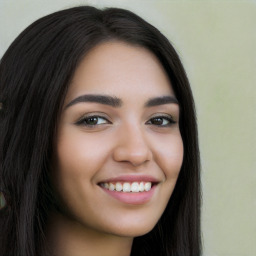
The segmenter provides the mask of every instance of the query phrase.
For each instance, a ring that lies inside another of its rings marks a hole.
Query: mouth
[[[100,186],[106,189],[107,190],[120,192],[127,193],[138,193],[146,191],[146,192],[151,190],[152,186],[156,185],[156,183],[149,182],[143,181],[127,182],[123,182],[119,181],[121,182],[108,182],[100,183]]]
[[[149,202],[155,193],[157,186],[160,182],[155,179],[151,177],[126,176],[128,177],[121,177],[110,180],[103,181],[98,184],[107,195],[112,197],[125,204],[140,205]]]

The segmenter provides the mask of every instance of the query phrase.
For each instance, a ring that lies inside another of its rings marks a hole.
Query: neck
[[[47,235],[48,245],[53,255],[58,256],[125,256],[129,256],[131,251],[132,243],[133,239],[129,237],[122,237],[97,231],[87,227],[58,213],[54,213],[51,217],[48,224]]]

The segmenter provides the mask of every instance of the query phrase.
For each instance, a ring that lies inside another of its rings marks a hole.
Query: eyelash
[[[159,127],[167,127],[171,126],[171,125],[176,123],[173,118],[172,116],[168,115],[169,116],[162,115],[161,116],[157,116],[153,117],[148,121],[147,120],[146,124],[151,124]],[[167,120],[168,123],[163,125],[161,124],[153,124],[152,121],[152,120],[156,120],[157,118],[159,122],[159,119],[161,123],[161,121],[164,122],[164,120]]]
[[[87,124],[86,121],[90,119],[96,119],[98,121],[99,119],[103,119],[106,121],[102,124],[111,124],[111,122],[105,117],[98,115],[93,115],[91,116],[85,116],[82,118],[77,122],[76,121],[76,125],[83,125],[87,127],[93,127],[98,125],[102,125],[100,124]]]
[[[105,117],[98,115],[93,115],[91,116],[85,116],[75,123],[77,125],[82,125],[88,127],[94,127],[98,125],[107,124],[111,124],[111,122]],[[145,123],[148,125],[153,125],[159,127],[168,127],[176,123],[173,118],[172,116],[166,116],[162,115],[160,116],[156,116],[149,119],[150,120]],[[94,121],[98,122],[100,118],[106,120],[102,123],[98,124],[99,123],[94,124],[90,124],[86,123],[89,119],[94,119]],[[162,123],[167,121],[167,124],[153,124],[153,122],[151,121],[155,120],[155,121],[158,119],[157,123],[158,121],[162,122]]]

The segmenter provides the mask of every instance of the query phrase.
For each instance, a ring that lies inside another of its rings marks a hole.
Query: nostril
[[[137,147],[119,146],[115,148],[113,155],[114,160],[120,162],[128,162],[132,164],[133,166],[137,166],[149,161],[152,160],[152,152],[148,149],[150,148],[144,147],[145,148]]]

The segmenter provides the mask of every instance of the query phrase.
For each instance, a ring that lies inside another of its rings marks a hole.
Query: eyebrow
[[[121,107],[123,103],[124,102],[120,99],[114,96],[104,95],[98,95],[90,94],[88,95],[82,95],[74,99],[65,106],[65,109],[79,103],[88,102],[94,103],[98,103],[114,107]],[[144,105],[144,107],[150,107],[167,104],[173,103],[175,104],[179,104],[177,99],[173,96],[163,96],[159,97],[155,97],[148,100]]]
[[[173,96],[160,96],[162,97],[157,97],[149,99],[145,104],[145,107],[151,107],[161,105],[174,103],[175,104],[179,104],[178,100]]]
[[[104,105],[108,105],[114,107],[121,107],[122,105],[122,100],[116,97],[105,95],[95,95],[89,94],[91,95],[83,95],[76,98],[66,105],[65,109],[69,107],[78,103],[86,102],[99,103]]]

